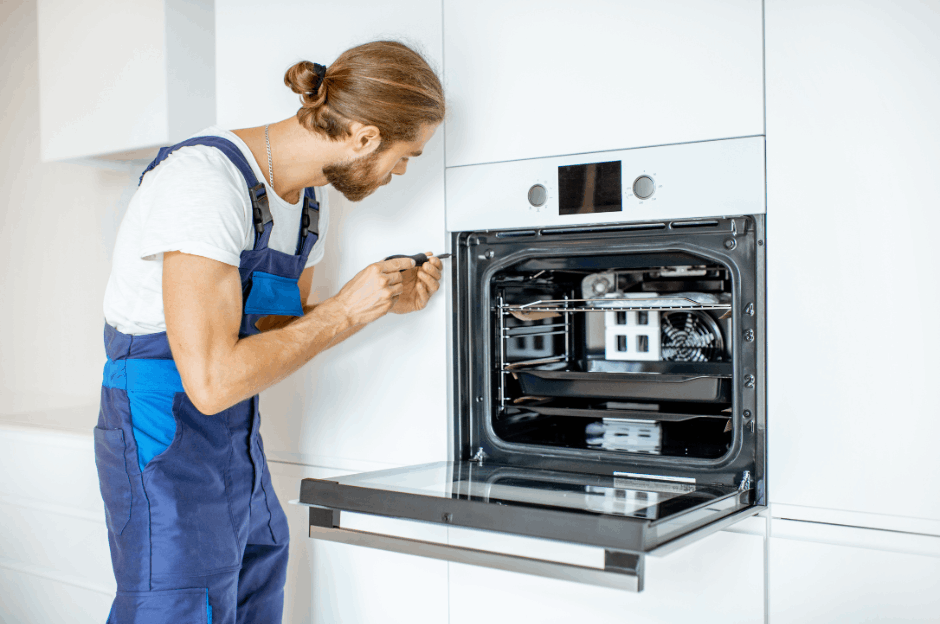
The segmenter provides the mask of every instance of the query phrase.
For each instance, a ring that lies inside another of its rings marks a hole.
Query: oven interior
[[[464,391],[477,397],[461,406],[470,414],[461,442],[467,459],[480,454],[504,463],[603,474],[620,471],[655,472],[650,466],[670,466],[669,474],[713,473],[708,481],[738,483],[744,468],[752,472],[759,463],[759,436],[763,434],[763,402],[755,380],[763,377],[762,350],[756,338],[762,312],[759,219],[715,220],[678,227],[663,223],[653,232],[577,232],[558,239],[543,231],[480,233],[461,239],[470,266],[463,283],[467,293],[462,306],[469,348],[462,352],[469,380]]]
[[[523,261],[499,271],[490,279],[490,298],[494,303],[492,352],[499,358],[492,385],[498,389],[492,424],[493,432],[506,443],[621,453],[714,459],[727,454],[732,442],[732,382],[731,279],[725,266],[686,254],[675,254],[674,263],[661,264],[640,254],[629,267],[618,266],[597,270],[598,258],[586,257],[561,269],[543,268],[545,263]]]

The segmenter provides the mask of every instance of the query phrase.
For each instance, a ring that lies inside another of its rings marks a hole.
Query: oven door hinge
[[[743,492],[751,489],[751,473],[747,470],[743,472],[741,480],[738,487],[738,491]]]
[[[475,455],[471,459],[471,461],[476,462],[482,464],[488,456],[484,451],[482,447],[479,447]]]

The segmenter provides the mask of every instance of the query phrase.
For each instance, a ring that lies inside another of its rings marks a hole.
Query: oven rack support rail
[[[499,332],[500,339],[499,344],[499,405],[501,410],[505,408],[506,402],[506,375],[511,373],[511,369],[523,366],[565,361],[570,361],[571,356],[570,335],[571,327],[569,313],[574,310],[568,308],[568,298],[551,301],[563,316],[563,322],[545,325],[516,327],[510,328],[506,326],[505,319],[506,315],[511,314],[511,310],[520,306],[507,306],[500,295],[497,300],[497,309],[502,312],[498,314]],[[518,362],[511,364],[507,363],[506,350],[506,341],[515,337],[564,335],[565,353],[561,355]],[[533,308],[523,308],[528,311]]]

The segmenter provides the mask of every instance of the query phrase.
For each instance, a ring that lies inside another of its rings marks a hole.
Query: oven
[[[451,248],[451,360],[453,400],[451,461],[324,479],[302,480],[300,502],[309,506],[309,537],[635,591],[643,589],[645,556],[665,554],[762,511],[766,503],[765,198],[763,136],[464,167],[447,169],[447,219]],[[432,525],[473,532],[476,540],[432,539]],[[425,534],[389,529],[388,520],[409,520],[430,528]],[[541,544],[575,548],[577,557],[541,557]],[[499,547],[509,536],[536,545],[532,548]]]

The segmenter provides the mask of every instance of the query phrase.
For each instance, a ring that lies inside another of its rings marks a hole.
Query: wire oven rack
[[[498,318],[499,332],[499,408],[504,410],[506,403],[506,376],[515,370],[561,362],[571,362],[571,313],[622,311],[723,311],[727,314],[731,313],[732,305],[728,303],[701,302],[686,296],[657,295],[648,297],[608,299],[561,299],[539,300],[524,304],[506,304],[502,296],[498,296],[495,311]],[[506,357],[508,340],[519,337],[549,336],[564,335],[564,354],[508,363]],[[534,326],[507,327],[505,318],[511,314],[524,321],[524,315],[532,312],[560,314],[562,321]]]

